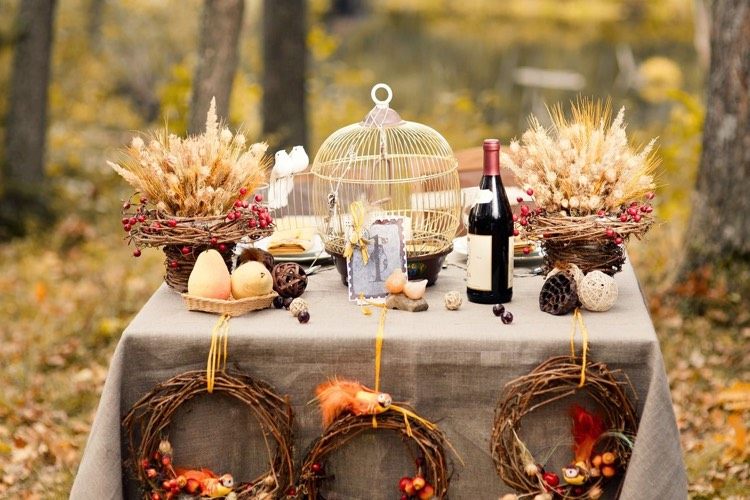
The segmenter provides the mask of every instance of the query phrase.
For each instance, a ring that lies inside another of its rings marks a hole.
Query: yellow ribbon
[[[578,387],[582,387],[585,383],[585,377],[587,361],[588,339],[588,333],[584,323],[582,314],[579,308],[576,308],[573,315],[573,322],[570,337],[571,356],[574,360],[576,356],[575,351],[575,337],[578,327],[580,328],[582,337],[582,358],[580,382]]]
[[[208,356],[206,368],[207,376],[207,391],[209,394],[213,392],[217,370],[225,371],[228,353],[229,315],[225,314],[220,317],[212,330],[211,339],[211,344]]]
[[[380,389],[380,375],[385,322],[388,308],[383,304],[370,301],[364,298],[364,294],[360,294],[359,297],[362,313],[367,316],[371,315],[372,312],[368,306],[377,307],[381,309],[376,337],[375,348],[375,377],[374,390],[379,393]],[[377,428],[377,420],[375,415],[373,415],[372,422],[373,428]]]
[[[353,255],[355,245],[359,247],[362,255],[363,264],[367,265],[369,259],[369,255],[367,247],[369,241],[363,237],[366,213],[364,204],[361,200],[350,203],[350,212],[352,223],[352,231],[346,244],[344,251],[344,257],[349,260]]]
[[[378,327],[376,334],[375,353],[375,391],[380,393],[380,380],[382,353],[385,322],[388,309],[385,304],[374,302],[364,298],[364,294],[359,294],[361,309],[364,315],[369,316],[372,312],[368,306],[379,307],[381,310]],[[417,421],[430,430],[434,430],[438,426],[408,409],[395,404],[391,404],[388,409],[399,413],[403,416],[407,434],[410,438],[414,436],[409,419]],[[446,444],[448,445],[459,460],[463,465],[463,460],[447,439]],[[372,414],[372,425],[374,429],[378,427],[376,415]]]

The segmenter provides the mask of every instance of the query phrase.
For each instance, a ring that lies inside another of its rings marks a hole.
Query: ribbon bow
[[[352,224],[352,230],[346,245],[344,252],[344,257],[349,260],[353,255],[355,246],[360,248],[363,262],[366,266],[369,259],[368,249],[367,251],[368,240],[364,236],[365,209],[363,201],[355,201],[350,204],[350,212]]]

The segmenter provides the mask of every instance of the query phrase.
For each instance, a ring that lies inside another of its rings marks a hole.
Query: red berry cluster
[[[162,229],[161,223],[157,221],[149,222],[149,213],[147,209],[148,199],[145,197],[140,197],[138,206],[132,213],[128,213],[132,205],[130,200],[124,202],[122,208],[124,216],[121,220],[122,227],[125,232],[129,233],[135,228],[140,225],[144,226],[144,232],[148,232],[152,231],[157,232]],[[140,248],[135,248],[133,252],[133,257],[140,257],[142,253]],[[170,227],[174,227],[178,224],[173,218],[166,222]]]
[[[514,223],[524,228],[528,226],[535,215],[540,215],[543,211],[540,206],[533,210],[527,205],[522,197],[517,197],[516,200],[519,205],[519,214],[513,214],[512,218]],[[525,246],[522,250],[525,255],[530,254],[532,249],[530,246]],[[520,230],[516,227],[514,227],[513,236],[519,236]],[[535,192],[530,188],[525,191],[530,197]]]
[[[152,487],[152,490],[149,495],[151,500],[171,500],[177,498],[186,484],[184,476],[177,477],[172,466],[172,448],[168,441],[162,441],[159,447],[159,451],[155,451],[150,457],[144,457],[140,464]]]
[[[249,213],[253,214],[248,218],[247,223],[249,228],[259,228],[264,229],[268,227],[273,223],[273,219],[270,214],[267,208],[260,205],[263,200],[263,196],[259,194],[254,195],[254,203],[251,205],[247,200],[242,198],[247,194],[247,189],[243,187],[240,191],[240,197],[235,201],[233,206],[226,215],[227,221],[241,220],[245,214]]]
[[[646,196],[647,202],[642,204],[637,201],[632,201],[629,206],[622,206],[620,211],[616,217],[621,223],[631,222],[640,223],[645,214],[649,214],[653,212],[653,206],[649,203],[655,196],[653,192],[649,192]],[[605,228],[605,236],[614,241],[615,244],[619,245],[623,243],[623,238],[610,227]],[[603,211],[599,211],[598,215],[603,218],[606,214]]]
[[[178,221],[172,218],[165,220],[159,217],[155,210],[147,210],[148,198],[140,197],[138,206],[131,212],[132,204],[130,200],[124,202],[122,206],[123,214],[121,221],[124,231],[128,233],[140,225],[141,230],[145,233],[158,233],[167,227],[174,228],[178,226]],[[239,190],[239,196],[226,216],[227,221],[238,221],[246,219],[248,228],[259,228],[264,229],[273,224],[273,220],[267,208],[260,204],[263,200],[261,193],[254,196],[252,204],[245,199],[249,191],[244,187]],[[227,243],[221,242],[213,236],[210,240],[210,245],[224,254],[228,249]],[[192,254],[194,249],[189,246],[182,246],[181,253],[186,256]],[[174,269],[178,268],[180,264],[177,260],[173,259],[168,263],[170,267]],[[133,257],[140,257],[142,253],[140,248],[134,248]]]
[[[434,498],[435,494],[435,490],[433,486],[424,479],[423,469],[424,463],[424,459],[420,457],[416,460],[417,472],[414,477],[410,477],[406,476],[401,478],[399,482],[399,491],[402,493],[401,500],[428,500]]]

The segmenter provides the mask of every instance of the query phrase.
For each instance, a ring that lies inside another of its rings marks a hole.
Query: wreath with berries
[[[574,499],[597,499],[609,488],[619,488],[631,454],[637,427],[636,412],[630,396],[635,400],[635,392],[626,375],[619,370],[611,370],[603,363],[586,363],[584,357],[560,356],[548,359],[529,373],[510,382],[504,387],[504,395],[496,407],[491,443],[491,452],[499,475],[504,482],[516,491],[528,496],[541,495],[547,499],[557,498]],[[562,477],[540,464],[520,437],[523,417],[548,404],[574,395],[583,390],[596,402],[598,409],[592,413],[576,405],[570,410],[573,421],[574,458],[570,465],[562,468]]]
[[[392,431],[400,434],[410,454],[415,457],[416,473],[413,477],[404,476],[397,485],[404,499],[446,499],[450,480],[445,449],[447,442],[443,433],[440,429],[424,420],[405,417],[403,413],[392,410],[388,410],[375,416],[344,414],[335,419],[312,444],[303,462],[298,484],[291,493],[294,498],[318,499],[323,483],[333,481],[334,477],[326,473],[326,459],[357,436],[372,429]],[[372,419],[376,420],[375,426]]]
[[[235,485],[230,474],[219,477],[204,470],[183,472],[172,463],[172,447],[166,438],[169,425],[175,412],[182,404],[195,397],[207,393],[207,372],[203,370],[184,372],[157,385],[146,395],[134,404],[122,422],[129,440],[130,458],[124,465],[130,468],[144,491],[143,499],[152,500],[168,500],[186,495],[206,495],[209,490],[213,493],[212,497],[229,497],[240,500],[279,498],[292,486],[294,475],[293,452],[293,413],[288,399],[277,394],[270,385],[241,373],[220,371],[215,374],[213,391],[232,397],[248,407],[257,419],[268,444],[269,469],[253,480]]]

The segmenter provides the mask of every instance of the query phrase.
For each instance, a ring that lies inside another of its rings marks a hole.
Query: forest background
[[[529,113],[545,116],[545,104],[566,103],[578,95],[612,99],[614,107],[626,106],[630,135],[637,143],[658,135],[662,169],[656,207],[662,223],[629,248],[663,347],[693,498],[744,498],[750,476],[747,438],[750,385],[747,367],[750,356],[749,232],[744,214],[750,203],[750,96],[750,7],[742,0],[503,0],[372,0],[2,0],[0,12],[0,238],[0,497],[66,499],[88,434],[111,354],[124,327],[162,280],[162,255],[152,250],[135,259],[123,241],[118,209],[130,191],[104,164],[137,130],[152,130],[165,124],[177,134],[195,131],[212,92],[231,125],[280,147],[304,143],[312,155],[331,131],[361,119],[370,108],[369,88],[383,80],[395,90],[393,105],[404,117],[435,127],[456,150],[479,145],[485,137],[497,136],[505,143],[525,130]],[[221,67],[211,67],[210,47],[227,48]],[[728,138],[720,135],[728,113],[737,121]]]

